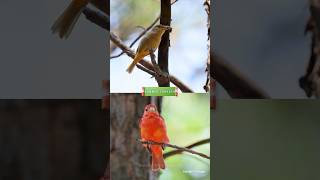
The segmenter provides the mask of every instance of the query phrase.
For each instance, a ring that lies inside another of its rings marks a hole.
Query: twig
[[[195,154],[207,159],[210,159],[210,156],[207,155],[193,150],[183,147],[181,147],[174,145],[166,143],[161,143],[153,141],[147,141],[139,140],[139,142],[143,143],[141,144],[157,145],[168,147],[174,148],[179,150],[182,151],[188,152],[192,154]]]
[[[110,32],[110,38],[113,43],[126,53],[129,57],[134,58],[135,54],[133,50],[132,50],[123,43],[118,36],[117,36],[112,32]],[[171,82],[175,85],[183,92],[193,92],[190,88],[178,79],[175,77],[171,75],[169,75],[169,78]],[[153,65],[145,60],[143,58],[139,63],[146,68],[151,71],[153,71]],[[152,74],[150,75],[155,75],[153,74]]]
[[[172,2],[171,5],[175,4],[178,0],[176,0]]]
[[[205,139],[197,142],[185,147],[186,148],[191,149],[191,148],[205,144],[210,143],[210,138],[206,139]],[[179,154],[183,152],[183,150],[177,149],[179,150],[175,150],[168,152],[163,155],[165,159],[166,158],[167,158],[174,155]]]
[[[258,99],[265,99],[270,98],[263,90],[259,88],[240,73],[237,69],[226,62],[226,60],[219,56],[211,52],[211,56],[210,54],[211,62],[213,63],[210,64],[211,72],[211,76],[219,82],[224,88],[232,98],[244,98],[249,99],[247,98]]]
[[[153,76],[151,77],[155,77],[156,75],[156,73],[154,71],[150,70],[139,64],[135,65],[141,70],[151,75]]]
[[[110,31],[110,23],[109,16],[108,16],[97,11],[95,11],[91,9],[86,7],[83,11],[82,11],[86,18],[90,21],[108,31]]]
[[[170,83],[170,80],[168,74],[167,74],[163,72],[162,71],[159,67],[155,59],[155,56],[152,50],[151,49],[149,53],[150,55],[151,61],[153,65],[153,71],[155,72],[155,76],[153,77],[155,77],[159,87],[163,86],[167,86],[166,85],[169,80]]]
[[[154,71],[155,72],[159,75],[162,73],[158,65],[157,66],[157,62],[155,60],[155,56],[153,50],[150,50],[149,52],[151,61],[153,65]]]

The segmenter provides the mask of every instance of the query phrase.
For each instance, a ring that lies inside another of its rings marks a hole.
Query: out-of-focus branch
[[[263,99],[270,98],[266,93],[243,75],[234,67],[231,64],[227,63],[225,59],[217,55],[211,51],[211,76],[215,79],[222,85],[229,95],[233,98],[241,98],[246,99],[250,98],[255,99]]]
[[[189,152],[189,153],[198,155],[204,158],[209,159],[210,159],[210,156],[207,155],[193,150],[183,147],[181,147],[174,145],[166,143],[162,143],[151,141],[145,141],[139,140],[142,144],[157,145],[159,145],[163,147],[169,147],[177,149],[181,151]]]
[[[90,21],[104,29],[108,31],[110,31],[110,20],[108,15],[102,14],[102,13],[91,9],[87,7],[82,11],[86,18]]]
[[[110,32],[110,38],[112,42],[116,45],[129,56],[129,57],[134,58],[135,54],[133,50],[132,50],[128,47],[121,41],[119,37],[118,37],[112,32]],[[182,92],[193,92],[190,88],[178,79],[175,77],[171,75],[168,76],[168,77],[172,83],[178,87]],[[147,69],[153,72],[153,65],[145,60],[143,58],[142,60],[138,62]],[[137,67],[140,69],[142,69],[138,67],[140,66]],[[155,74],[150,74],[153,75]],[[146,70],[145,72],[147,72]]]
[[[185,147],[185,148],[189,149],[205,144],[210,143],[210,138],[206,139],[205,139],[197,142]],[[176,149],[178,150],[175,150],[168,152],[163,155],[164,158],[167,158],[174,155],[183,153],[184,151],[180,149]]]
[[[269,95],[243,75],[240,71],[230,64],[223,58],[214,53],[211,45],[210,56],[210,75],[213,79],[214,83],[213,86],[216,87],[216,82],[220,83],[227,92],[231,98],[256,99],[265,99],[270,98]],[[215,109],[216,105],[216,99],[214,95],[211,99],[211,108]],[[215,96],[215,92],[213,89],[213,93]],[[210,13],[210,7],[209,10]]]
[[[308,65],[306,71],[305,75],[303,76],[299,79],[299,83],[300,87],[304,90],[307,96],[308,97],[315,96],[316,98],[320,98],[320,0],[310,0],[310,12],[311,16],[309,19],[305,29],[305,33],[311,32],[311,39],[310,56]]]

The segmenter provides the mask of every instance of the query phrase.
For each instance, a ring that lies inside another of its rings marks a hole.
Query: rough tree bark
[[[142,116],[144,109],[145,105],[153,101],[153,103],[159,104],[159,102],[151,100],[153,98],[147,97],[143,97],[139,94],[111,94],[110,109],[110,139],[111,137],[110,165],[111,179],[124,180],[130,179],[131,180],[146,180],[153,179],[158,174],[150,173],[150,155],[137,140],[140,138],[139,121]]]
[[[169,70],[168,66],[169,66],[168,60],[169,54],[169,48],[170,44],[169,35],[170,31],[169,33],[168,31],[163,34],[161,42],[158,49],[158,63],[160,68],[164,73],[169,74]],[[171,22],[171,0],[161,0],[161,7],[160,20],[160,24],[170,26]],[[170,86],[170,81],[168,78],[165,82],[160,82],[162,83],[158,85],[161,87],[166,87]]]

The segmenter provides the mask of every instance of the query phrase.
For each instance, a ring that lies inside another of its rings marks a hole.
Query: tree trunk
[[[162,72],[169,74],[169,60],[168,62],[169,54],[169,45],[170,47],[169,32],[167,31],[163,34],[161,42],[158,49],[158,63],[160,68]],[[169,0],[161,0],[161,7],[160,20],[160,24],[170,26],[171,22],[171,1]],[[159,86],[164,87],[168,87],[170,86],[170,82],[168,78],[166,82],[160,82],[164,84],[159,84]]]
[[[145,106],[151,102],[151,97],[143,97],[139,94],[111,94],[110,119],[111,128],[110,130],[111,140],[110,165],[111,179],[124,180],[130,179],[131,180],[146,180],[153,179],[158,175],[150,172],[150,156],[146,149],[142,145],[141,143],[137,142],[137,139],[140,139],[139,121],[142,116]]]

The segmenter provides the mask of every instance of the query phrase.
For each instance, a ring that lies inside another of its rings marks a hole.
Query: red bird
[[[169,143],[169,139],[167,135],[166,127],[164,119],[161,117],[157,110],[156,106],[152,104],[150,104],[145,106],[143,117],[141,118],[140,125],[140,129],[141,137],[142,141],[152,141],[162,143]],[[165,165],[163,157],[163,150],[161,146],[159,145],[152,145],[148,144],[150,145],[144,145],[152,154],[152,164],[151,166],[153,171],[156,171],[160,169],[165,169]]]

